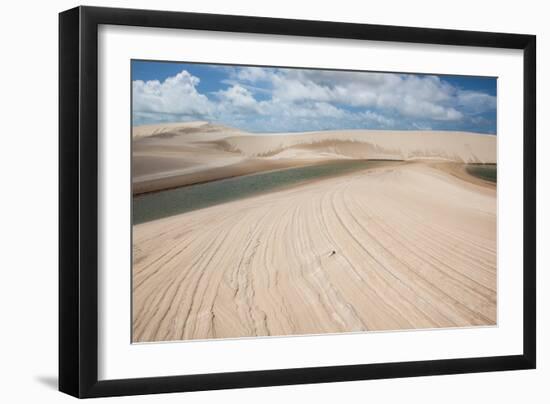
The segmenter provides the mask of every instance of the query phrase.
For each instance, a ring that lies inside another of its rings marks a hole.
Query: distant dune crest
[[[269,135],[238,137],[229,137],[223,140],[229,150],[242,153],[249,156],[260,157],[274,157],[288,149],[307,150],[313,155],[317,153],[329,153],[351,158],[374,159],[406,160],[427,158],[469,163],[496,163],[496,136],[477,134],[464,132],[416,131],[341,130],[343,131],[328,131],[299,134]],[[285,153],[285,157],[291,157],[290,153]]]
[[[464,132],[424,131],[338,130],[299,133],[265,134],[255,134],[224,126],[201,121],[139,126],[133,128],[133,139],[139,139],[154,136],[185,136],[190,144],[197,142],[217,142],[209,146],[217,146],[226,151],[253,157],[277,157],[292,158],[294,154],[284,151],[292,149],[303,156],[306,149],[311,156],[330,154],[349,158],[406,160],[423,158],[448,160],[469,163],[496,163],[496,136]]]
[[[464,163],[496,163],[496,136],[464,132],[424,131],[340,130],[296,133],[256,134],[225,126],[204,121],[138,126],[133,128],[133,174],[134,194],[222,178],[228,175],[237,175],[268,170],[276,168],[297,166],[338,159],[416,160],[440,160]]]
[[[244,135],[247,133],[234,128],[221,125],[213,124],[206,121],[193,121],[189,122],[166,123],[137,126],[132,128],[132,137],[134,140],[148,137],[166,135],[171,135],[173,136],[191,134],[211,134],[216,133],[223,137],[239,135]]]

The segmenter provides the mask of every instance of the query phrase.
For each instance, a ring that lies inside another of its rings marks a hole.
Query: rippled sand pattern
[[[232,202],[134,226],[133,277],[133,338],[135,342],[349,332],[358,331],[494,325],[496,321],[496,190],[494,186],[467,181],[426,163],[409,163],[403,165],[377,168],[313,182],[285,190]]]

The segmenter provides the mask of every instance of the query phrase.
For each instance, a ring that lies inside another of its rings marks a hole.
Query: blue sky
[[[483,77],[338,71],[330,70],[277,68],[166,62],[132,61],[133,113],[133,125],[140,125],[153,123],[202,120],[219,123],[253,132],[283,132],[336,129],[394,129],[409,130],[420,129],[469,131],[483,133],[496,134],[496,79]]]

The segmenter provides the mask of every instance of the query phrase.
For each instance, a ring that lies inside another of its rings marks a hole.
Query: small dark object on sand
[[[329,256],[332,256],[336,254],[336,251],[333,250]]]

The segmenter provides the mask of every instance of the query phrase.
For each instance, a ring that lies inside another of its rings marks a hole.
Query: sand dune
[[[488,325],[496,324],[496,187],[470,179],[466,174],[456,175],[445,165],[426,161],[380,167],[304,184],[293,188],[244,199],[134,226],[133,234],[133,336],[135,342],[255,336],[333,333],[341,332]],[[271,150],[277,142],[283,142],[283,151],[305,142],[294,135],[281,138],[271,136],[248,147],[238,136],[227,141],[246,155]],[[485,148],[491,137],[463,135],[479,160],[494,158]],[[445,157],[456,154],[464,158],[467,148],[449,138],[447,143],[436,142],[432,150],[449,145]],[[399,151],[409,156],[415,151],[413,140],[428,135],[413,135]],[[387,151],[400,142],[377,140]],[[371,141],[379,135],[362,135]]]
[[[187,135],[187,140],[213,140],[223,138],[230,136],[246,135],[246,133],[237,129],[225,126],[213,124],[206,121],[192,121],[190,122],[180,122],[156,124],[137,126],[132,127],[132,138],[135,140],[148,137],[158,137],[161,135]]]
[[[496,163],[496,136],[485,135],[463,132],[416,131],[340,130],[292,134],[278,134],[272,135],[227,137],[224,141],[229,150],[240,152],[248,156],[274,156],[288,149],[304,149],[329,152],[355,158],[370,159],[387,159],[400,160],[423,159],[439,159],[469,163]]]
[[[153,191],[236,175],[269,170],[275,167],[293,167],[315,162],[339,159],[370,159],[403,160],[431,159],[473,163],[496,163],[496,136],[459,132],[347,130],[264,135],[247,133],[239,130],[205,122],[180,123],[140,126],[133,128],[133,194]]]

